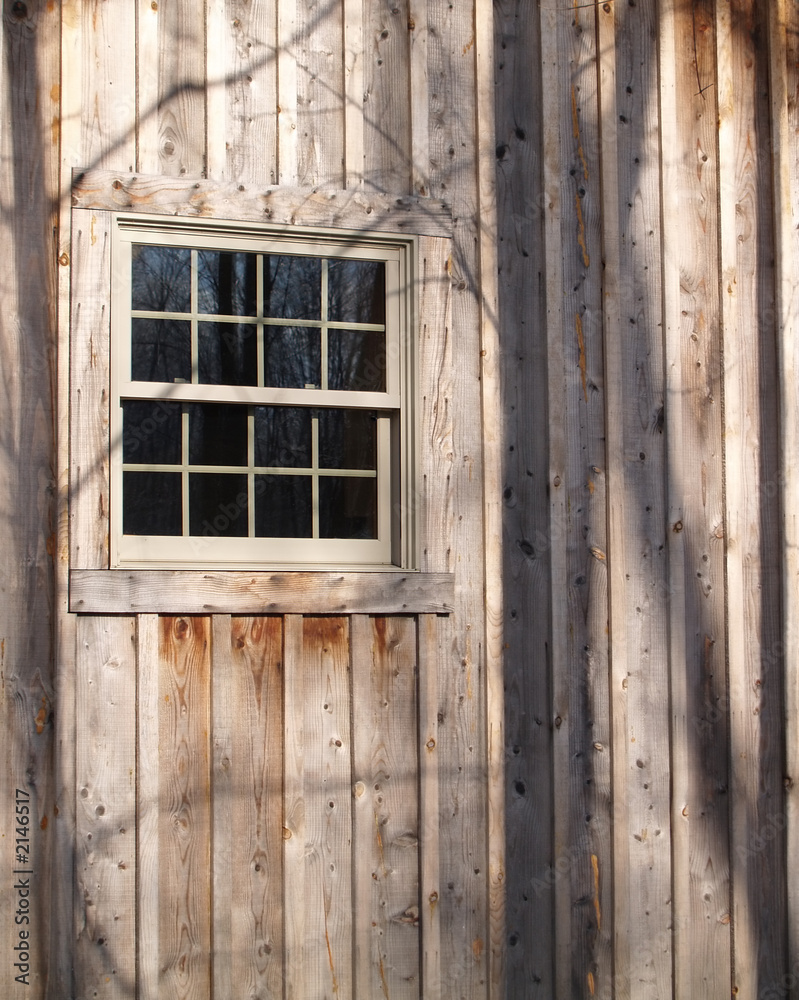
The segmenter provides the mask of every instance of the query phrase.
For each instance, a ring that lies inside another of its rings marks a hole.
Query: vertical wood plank
[[[559,113],[559,19],[557,10],[540,8],[541,28],[543,183],[547,352],[548,450],[547,490],[549,501],[548,537],[541,549],[549,549],[552,642],[550,656],[552,695],[551,716],[554,736],[552,749],[553,789],[569,789],[569,766],[568,755],[570,720],[568,701],[567,604],[562,597],[568,590],[566,491],[563,487],[567,475],[566,376],[564,349],[566,320],[563,299],[564,264],[561,241],[561,218],[564,211],[564,199],[561,188],[561,160],[562,126]],[[545,892],[543,905],[548,909],[553,931],[548,937],[552,949],[548,961],[541,957],[543,991],[564,1000],[568,994],[568,977],[571,934],[568,901],[560,887],[558,860],[568,847],[567,813],[562,795],[554,795],[552,802],[552,845],[546,870],[538,860],[536,885],[542,885],[544,876],[550,876],[555,888],[550,899]],[[528,542],[534,555],[537,550]]]
[[[728,784],[726,688],[724,509],[721,457],[717,443],[722,439],[719,328],[717,93],[715,67],[715,28],[711,3],[697,3],[690,10],[680,5],[665,7],[661,65],[674,63],[667,76],[668,89],[661,88],[663,131],[661,140],[664,200],[664,298],[667,330],[669,523],[668,537],[671,599],[672,783],[673,862],[676,996],[726,996],[730,987],[724,979],[708,976],[706,970],[730,967],[730,918],[727,790]]]
[[[71,443],[70,510],[70,564],[72,568],[108,568],[109,451],[108,398],[110,374],[110,256],[111,226],[110,213],[75,210],[73,214],[72,250],[73,276],[71,319],[70,391],[71,395],[70,418],[72,426],[82,428],[82,433],[74,435]],[[96,429],[101,433],[88,433]]]
[[[784,797],[787,873],[787,970],[795,979],[799,964],[799,878],[791,860],[799,855],[799,665],[799,518],[799,477],[796,458],[799,453],[799,406],[795,393],[799,371],[799,338],[797,334],[797,268],[799,260],[799,236],[795,227],[799,200],[799,176],[795,138],[799,119],[796,100],[799,78],[796,69],[799,23],[795,6],[785,0],[777,0],[768,7],[771,128],[776,275],[776,310],[779,372],[780,460],[783,544],[782,582],[784,667],[785,783]]]
[[[503,428],[501,394],[501,356],[498,281],[498,230],[496,164],[495,73],[493,54],[493,3],[477,0],[475,7],[475,52],[477,97],[479,254],[481,326],[481,416],[484,456],[483,487],[483,532],[485,596],[486,746],[488,775],[487,824],[488,930],[489,998],[500,1000],[505,996],[506,913],[505,864],[506,836],[504,766],[505,757],[503,612],[504,606],[502,559],[502,464]]]
[[[206,114],[206,171],[208,177],[223,180],[230,180],[227,169],[229,134],[227,115],[228,108],[227,95],[228,74],[234,62],[231,43],[231,33],[226,22],[226,0],[205,0],[205,13],[207,38],[214,41],[206,45],[204,67]]]
[[[409,17],[408,0],[387,4],[381,0],[364,0],[365,46],[364,86],[365,90],[365,183],[368,188],[386,193],[406,193],[411,185],[411,144],[409,58]]]
[[[137,903],[136,908],[137,930],[136,950],[137,956],[137,987],[141,1000],[156,1000],[159,996],[160,953],[159,932],[159,915],[161,872],[159,834],[159,776],[160,698],[159,617],[153,614],[142,614],[137,618],[137,645],[136,654],[137,676],[136,702],[137,706],[137,747],[136,760],[137,782]]]
[[[159,744],[159,849],[160,855],[159,924],[160,995],[183,1000],[206,1000],[210,991],[211,913],[210,872],[211,846],[209,734],[210,730],[210,620],[197,617],[164,617],[160,619]]]
[[[343,43],[344,65],[345,133],[344,153],[345,161],[345,183],[347,188],[357,188],[363,186],[364,176],[365,137],[364,122],[364,0],[343,0]]]
[[[54,880],[51,909],[54,926],[72,929],[75,909],[76,777],[76,758],[77,618],[68,614],[70,541],[69,536],[70,443],[69,438],[70,393],[70,322],[71,268],[62,265],[56,269],[58,330],[56,383],[56,441],[55,462],[58,506],[54,565],[55,583],[55,632],[57,731],[56,758],[56,803],[54,808],[53,863],[59,877]],[[62,18],[60,23],[61,77],[58,95],[60,162],[56,258],[70,260],[72,219],[71,194],[69,180],[81,154],[82,33],[79,19]],[[75,995],[73,934],[51,936],[47,1000]]]
[[[558,332],[547,323],[544,278],[548,270],[545,247],[542,220],[545,206],[542,173],[544,127],[540,15],[532,0],[505,0],[495,5],[496,155],[499,244],[499,319],[502,339],[503,469],[503,521],[506,768],[505,780],[507,901],[506,966],[508,996],[552,997],[552,884],[543,877],[552,854],[552,739],[548,652],[552,647],[550,627],[549,556],[552,547],[549,526],[547,384],[547,334]]]
[[[304,712],[303,617],[288,614],[284,619],[284,716],[283,819],[284,854],[283,859],[285,916],[284,923],[284,992],[285,1000],[304,1000],[306,993],[306,981],[304,955],[307,922],[305,880],[306,806],[304,788]]]
[[[104,998],[129,997],[135,989],[136,975],[135,951],[136,825],[136,696],[135,619],[123,618],[80,618],[78,627],[77,716],[78,744],[76,754],[77,800],[77,892],[81,902],[76,934],[76,978],[81,993]]]
[[[452,328],[457,331],[457,359],[452,381],[451,414],[446,414],[446,395],[435,394],[439,421],[451,426],[451,479],[432,489],[426,502],[438,507],[436,517],[445,519],[449,530],[424,539],[432,563],[455,572],[457,601],[449,663],[439,677],[441,700],[446,707],[438,730],[442,786],[440,843],[441,867],[442,975],[452,998],[486,996],[488,979],[488,890],[486,821],[487,799],[485,688],[485,569],[481,547],[472,541],[483,536],[483,451],[479,409],[475,406],[480,380],[480,305],[477,208],[479,201],[475,139],[477,127],[473,3],[429,6],[428,61],[431,84],[430,135],[431,195],[450,200],[453,210],[453,255],[450,263]],[[440,352],[445,358],[448,346],[439,329],[434,335],[444,341]],[[444,391],[450,382],[445,372]]]
[[[278,103],[277,86],[277,69],[279,56],[276,47],[277,31],[276,4],[263,1],[254,3],[243,0],[224,0],[224,16],[225,60],[220,69],[224,77],[225,133],[222,137],[226,158],[223,177],[247,185],[270,186],[277,183],[277,120],[275,112]]]
[[[297,134],[298,149],[297,182],[304,186],[326,186],[340,189],[345,186],[344,163],[345,111],[344,60],[342,51],[343,23],[342,5],[324,0],[311,0],[297,4],[296,39],[294,48],[297,54]]]
[[[410,122],[411,144],[411,188],[413,195],[428,196],[430,188],[429,117],[429,104],[430,100],[428,62],[428,0],[411,0],[409,8],[410,53]]]
[[[770,151],[767,56],[760,39],[767,36],[766,10],[750,0],[734,0],[716,4],[719,116],[721,298],[724,335],[724,429],[726,490],[726,559],[729,617],[729,683],[731,826],[733,987],[741,995],[758,995],[762,987],[778,982],[783,973],[785,950],[784,844],[780,809],[782,764],[780,742],[772,736],[781,725],[783,697],[775,653],[779,646],[779,568],[761,554],[780,550],[776,400],[768,388],[776,368],[771,174],[767,166]]]
[[[420,951],[419,946],[419,855],[416,624],[413,618],[352,616],[350,627],[352,658],[353,870],[354,966],[354,996],[419,998]]]
[[[278,136],[278,178],[280,184],[292,186],[298,184],[298,150],[299,146],[298,125],[298,33],[297,0],[277,0],[277,72],[278,106],[277,120]]]
[[[289,1000],[321,1000],[326,997],[352,995],[352,910],[351,843],[352,839],[350,733],[351,717],[348,631],[346,619],[286,617],[284,721],[286,732],[284,782],[286,918],[286,995]],[[303,627],[301,643],[297,626]]]
[[[116,8],[98,0],[77,7],[81,21],[83,73],[81,79],[83,85],[80,138],[81,154],[80,167],[98,167],[129,171],[135,170],[136,142],[136,55],[135,6],[129,3]]]
[[[658,76],[653,42],[658,28],[651,8],[625,6],[597,10],[602,154],[604,329],[609,523],[611,688],[614,705],[619,692],[626,691],[623,706],[614,716],[614,796],[625,803],[626,827],[617,821],[614,827],[614,866],[603,873],[613,875],[617,922],[615,941],[623,940],[629,954],[629,989],[632,996],[638,988],[650,996],[669,995],[672,989],[671,931],[672,927],[668,702],[662,697],[668,686],[668,593],[665,528],[664,378],[660,288],[660,211],[657,96],[651,84]],[[609,708],[599,704],[595,715],[606,719]]]
[[[160,95],[159,70],[159,40],[161,17],[161,5],[151,0],[137,0],[136,16],[136,68],[137,78],[136,101],[137,128],[136,137],[136,171],[148,173],[160,173],[159,138],[159,117]]]
[[[606,452],[607,410],[612,404],[603,352],[605,331],[601,215],[604,180],[601,172],[600,109],[597,90],[599,54],[595,11],[580,6],[541,11],[541,35],[543,72],[545,220],[548,326],[551,321],[549,351],[550,532],[552,585],[552,675],[554,735],[553,847],[548,869],[535,873],[542,897],[549,882],[555,910],[554,994],[561,998],[607,989],[612,971],[608,943],[613,921],[599,894],[611,869],[609,739],[601,709],[608,704],[608,587],[604,563],[610,562],[605,529]]]
[[[62,897],[54,915],[51,896],[61,874],[54,867],[54,810],[58,791],[54,771],[55,721],[61,706],[54,704],[56,677],[53,660],[54,600],[52,569],[56,543],[56,513],[54,484],[55,324],[56,281],[53,232],[57,224],[59,148],[59,10],[41,5],[5,5],[0,30],[0,154],[2,158],[0,236],[5,251],[0,269],[0,370],[3,374],[0,386],[0,522],[4,551],[0,575],[0,801],[0,863],[5,873],[0,891],[0,941],[6,958],[0,970],[0,993],[11,998],[39,998],[54,987],[47,982],[69,970],[49,967],[51,944],[59,945],[57,917],[67,914],[67,899]],[[33,936],[29,955],[27,984],[15,980],[25,970],[15,967],[23,926],[15,922],[21,900],[14,869],[31,867],[35,872],[30,899]],[[28,805],[28,824],[17,823],[17,801]],[[18,862],[17,836],[20,842],[25,864]],[[71,827],[71,808],[64,819]]]
[[[214,775],[213,780],[214,846],[214,996],[229,996],[245,988],[249,997],[267,998],[281,995],[283,980],[283,866],[282,776],[283,758],[282,620],[277,617],[235,618],[214,621]]]
[[[424,1000],[439,1000],[447,994],[441,975],[441,955],[439,817],[440,801],[438,751],[438,672],[447,661],[446,648],[449,619],[426,615],[420,617],[417,625],[419,686],[419,814],[421,963],[421,994]]]
[[[206,41],[205,4],[198,10],[177,0],[158,0],[158,173],[169,175],[205,176],[207,162],[205,53]],[[154,154],[148,150],[148,159]]]

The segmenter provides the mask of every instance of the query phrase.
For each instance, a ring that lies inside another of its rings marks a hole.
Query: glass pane
[[[188,408],[189,414],[189,463],[193,465],[210,465],[241,466],[247,464],[247,407],[228,404],[190,404]]]
[[[264,258],[264,316],[271,318],[319,320],[321,316],[321,260],[317,258],[281,255],[275,255]]]
[[[191,381],[191,327],[188,321],[149,319],[132,318],[131,376],[134,381],[164,382]]]
[[[325,469],[376,469],[376,434],[377,424],[376,415],[373,411],[357,410],[319,410],[319,467]]]
[[[198,327],[198,376],[200,384],[229,385],[257,385],[257,335],[255,326],[232,323],[219,323],[199,322]]]
[[[189,514],[190,535],[208,537],[246,537],[248,533],[248,503],[246,474],[230,474],[198,473],[189,475]]]
[[[324,538],[356,538],[360,539],[375,538],[377,534],[377,482],[375,478],[366,479],[351,477],[326,477],[319,478],[319,502],[320,536]]]
[[[255,534],[259,537],[286,537],[307,538],[312,536],[312,487],[311,478],[306,476],[275,476],[257,475],[255,479],[256,508],[255,519]]]
[[[270,387],[289,388],[321,387],[321,356],[320,331],[315,328],[267,327],[264,329],[265,343],[265,385]]]
[[[135,472],[123,472],[123,533],[133,535],[182,535],[181,490],[181,473]]]
[[[336,322],[385,324],[385,265],[381,262],[350,260],[329,260],[328,265],[328,320]]]
[[[122,402],[123,416],[123,462],[143,464],[172,464],[181,462],[181,405],[157,400],[139,401],[128,400]]]
[[[312,463],[311,447],[312,435],[312,413],[308,409],[292,407],[255,407],[254,411],[255,417],[255,466],[263,468],[309,468]]]
[[[190,290],[191,260],[190,250],[183,248],[141,245],[135,244],[132,248],[132,286],[131,303],[132,309],[153,311],[190,312]]]
[[[213,251],[199,251],[198,256],[198,309],[199,313],[255,317],[257,313],[256,303],[257,291],[257,254]]]
[[[328,333],[328,388],[333,389],[356,391],[385,391],[386,384],[385,377],[386,367],[385,336],[383,332],[352,331],[331,329]]]

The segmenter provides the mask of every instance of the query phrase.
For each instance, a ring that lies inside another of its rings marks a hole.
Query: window
[[[413,402],[413,238],[269,230],[245,225],[117,216],[113,244],[111,460],[111,565],[119,567],[256,567],[415,568],[412,488],[414,463]]]

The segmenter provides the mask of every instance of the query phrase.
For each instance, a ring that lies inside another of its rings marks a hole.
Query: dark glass
[[[319,478],[319,504],[320,538],[343,538],[362,539],[375,538],[377,534],[377,478],[335,477],[324,476]]]
[[[290,407],[254,407],[255,436],[255,466],[263,468],[309,468],[312,463],[312,411],[304,408]]]
[[[189,464],[194,465],[211,465],[242,466],[247,464],[247,407],[233,404],[204,404],[194,403],[188,405],[189,417]]]
[[[264,327],[265,351],[265,367],[264,380],[266,386],[280,388],[304,388],[308,385],[321,388],[321,349],[319,328],[279,327]]]
[[[229,385],[246,385],[253,386],[257,384],[257,339],[255,326],[233,323],[222,323],[198,322],[198,378],[200,384]]]
[[[342,330],[330,329],[328,333],[328,388],[340,390],[361,391],[385,391],[386,356],[385,347],[385,336],[383,332]]]
[[[385,265],[381,262],[350,260],[329,260],[328,265],[328,319],[333,322],[385,324]]]
[[[211,251],[198,251],[198,313],[255,317],[257,314],[257,255],[250,253]]]
[[[376,415],[373,411],[327,409],[318,411],[319,421],[319,467],[323,469],[376,469]]]
[[[191,381],[191,327],[189,321],[132,318],[131,378],[135,381],[162,382]]]
[[[269,318],[317,320],[321,318],[321,260],[317,258],[285,255],[274,255],[264,258],[264,316]]]
[[[123,418],[123,462],[143,464],[175,464],[181,462],[181,404],[155,400],[139,401],[127,400],[122,402]]]
[[[182,534],[181,473],[137,472],[123,472],[123,534],[142,535],[173,536]]]
[[[247,478],[246,474],[231,474],[191,473],[189,477],[189,531],[192,536],[215,537],[246,537],[248,533],[248,513]]]
[[[259,537],[305,538],[312,537],[312,485],[311,478],[307,476],[282,476],[256,475],[255,480],[256,511],[255,516],[255,534]]]
[[[189,312],[191,307],[191,257],[190,250],[183,248],[133,244],[132,249],[132,283],[131,306],[134,310]]]

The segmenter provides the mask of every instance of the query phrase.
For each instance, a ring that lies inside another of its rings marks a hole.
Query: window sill
[[[416,573],[404,571],[330,572],[273,572],[118,570],[73,570],[70,574],[70,611],[74,613],[107,614],[134,614],[145,613],[178,614],[411,614],[417,613],[450,614],[454,607],[454,575],[445,573]]]

